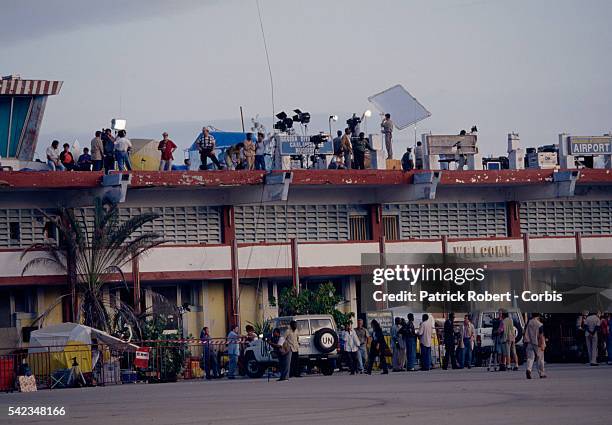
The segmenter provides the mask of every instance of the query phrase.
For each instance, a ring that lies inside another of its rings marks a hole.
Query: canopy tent
[[[96,339],[98,344],[102,344],[107,347],[120,349],[124,351],[135,351],[139,346],[125,342],[102,331],[84,325],[67,322],[36,330],[31,333],[28,355],[33,357],[33,361],[29,361],[36,374],[44,374],[59,369],[69,369],[72,365],[72,359],[75,358],[83,372],[90,372],[92,368],[92,338]],[[35,360],[40,354],[48,352],[50,357],[49,363]],[[94,350],[99,349],[94,345]]]
[[[131,139],[132,146],[131,163],[133,170],[154,171],[159,169],[160,155],[160,151],[156,148],[158,148],[159,141],[152,139]]]

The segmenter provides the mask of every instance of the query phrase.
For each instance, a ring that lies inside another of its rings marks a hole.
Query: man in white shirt
[[[347,355],[351,375],[355,375],[359,365],[358,354],[359,348],[361,343],[359,338],[356,332],[352,327],[350,323],[345,326],[345,332],[344,349]]]
[[[433,328],[432,324],[429,320],[429,314],[422,314],[422,320],[418,332],[421,351],[420,350],[421,358],[421,370],[426,371],[431,370],[431,348],[432,342]]]
[[[118,133],[118,137],[115,141],[114,146],[116,159],[119,170],[127,170],[131,171],[131,166],[129,158],[129,152],[132,148],[131,142],[126,136],[126,131],[121,129]]]
[[[598,334],[601,323],[601,321],[598,316],[595,312],[590,312],[584,323],[586,342],[590,364],[592,366],[598,366],[597,356],[598,358]]]
[[[59,157],[60,155],[59,145],[59,141],[54,140],[51,145],[51,146],[46,149],[47,164],[52,171],[56,171],[57,170],[61,171],[65,171],[65,168],[61,162]]]

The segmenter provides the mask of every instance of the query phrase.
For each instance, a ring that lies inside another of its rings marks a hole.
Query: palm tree
[[[39,266],[51,266],[67,274],[71,290],[73,320],[95,328],[110,332],[120,323],[133,322],[136,317],[128,306],[122,303],[111,305],[104,300],[103,289],[118,284],[127,286],[122,269],[135,258],[164,242],[159,233],[142,231],[143,226],[160,217],[157,213],[146,213],[135,216],[123,222],[119,221],[119,212],[116,204],[104,205],[97,199],[95,206],[93,223],[88,222],[83,212],[77,216],[72,208],[60,208],[56,216],[50,216],[46,212],[42,212],[57,228],[60,241],[50,240],[29,246],[22,252],[21,259],[30,253],[40,254],[28,261],[23,268],[22,275],[32,268]]]

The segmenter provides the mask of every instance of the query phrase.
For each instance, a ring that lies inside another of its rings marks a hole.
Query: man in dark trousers
[[[443,340],[444,338],[445,351],[443,367],[444,370],[447,370],[450,362],[452,369],[457,369],[455,350],[454,318],[454,313],[450,312],[448,317],[444,324],[444,333]]]
[[[290,329],[287,330],[285,337],[291,351],[291,360],[289,376],[292,377],[301,377],[301,371],[299,365],[299,348],[297,328],[297,323],[294,319],[290,323]]]
[[[366,150],[375,151],[371,146],[368,139],[365,138],[365,134],[361,131],[357,140],[353,141],[353,151],[356,169],[365,169],[365,154]]]

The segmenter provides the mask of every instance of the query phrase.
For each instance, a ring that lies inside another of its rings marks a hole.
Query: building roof
[[[10,76],[12,77],[7,77],[0,80],[0,96],[29,95],[55,95],[59,93],[62,87],[63,81],[37,80],[31,80],[21,79],[20,77]]]
[[[151,171],[132,171],[131,188],[178,187],[184,188],[211,187],[227,187],[264,184],[266,172],[259,171],[179,171],[167,172]],[[414,183],[415,175],[432,172],[423,170],[405,172],[397,170],[293,170],[292,185],[305,186],[394,186]],[[0,190],[57,189],[79,189],[94,188],[101,185],[103,172],[57,172],[7,171],[0,173]],[[554,173],[560,172],[551,170],[497,170],[475,171],[446,171],[433,171],[440,174],[439,186],[524,186],[553,183]],[[612,185],[612,170],[604,169],[584,169],[579,172],[576,185]],[[283,171],[273,171],[274,175]]]

